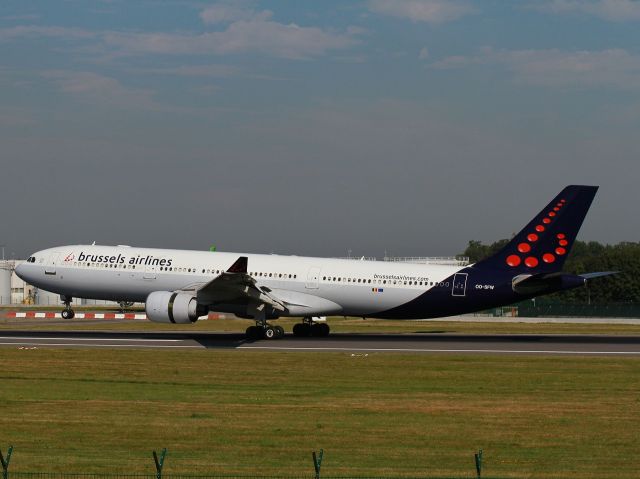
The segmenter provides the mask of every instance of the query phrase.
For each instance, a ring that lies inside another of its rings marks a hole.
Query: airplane
[[[246,331],[248,338],[278,339],[284,336],[284,329],[269,322],[282,317],[301,317],[302,321],[293,327],[294,336],[328,336],[331,328],[325,322],[316,321],[321,316],[353,316],[366,318],[415,319],[442,317],[470,313],[510,304],[538,296],[583,286],[591,279],[610,275],[616,272],[587,273],[579,275],[563,272],[562,268],[599,187],[571,185],[565,188],[495,255],[467,266],[460,266],[255,254],[144,248],[126,246],[76,245],[55,247],[36,252],[16,268],[17,275],[28,283],[45,290],[59,294],[65,306],[61,316],[68,320],[75,316],[70,304],[74,297],[120,301],[145,302],[146,315],[152,322],[190,324],[212,311],[228,313],[255,321]]]

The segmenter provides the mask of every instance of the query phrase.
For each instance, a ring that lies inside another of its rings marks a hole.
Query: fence
[[[91,473],[65,473],[43,472],[12,472],[8,475],[8,479],[158,479],[156,474],[121,474],[113,473],[109,474]],[[269,476],[263,475],[195,475],[173,474],[163,474],[161,479],[315,479],[314,474],[302,475],[273,475]],[[478,479],[474,474],[469,476],[422,476],[418,477],[406,476],[322,476],[322,479]],[[492,479],[488,476],[482,476],[488,479]]]
[[[2,467],[2,479],[321,479],[321,470],[324,453],[321,449],[317,455],[315,450],[312,454],[314,474],[284,475],[257,475],[193,474],[163,474],[163,471],[167,450],[163,449],[159,455],[154,450],[152,454],[156,470],[155,474],[100,473],[76,473],[54,472],[8,472],[14,446],[10,446],[5,458],[0,449],[0,460]],[[474,456],[475,464],[475,474],[468,476],[344,476],[322,476],[322,479],[468,479],[472,478],[481,479],[483,463],[483,451],[479,450]]]
[[[640,304],[634,303],[587,304],[581,303],[555,303],[540,301],[525,301],[517,305],[517,315],[521,317],[579,317],[628,318],[640,318]]]

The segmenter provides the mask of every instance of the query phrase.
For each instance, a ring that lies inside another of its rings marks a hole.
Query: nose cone
[[[26,281],[25,272],[26,274],[26,267],[24,264],[20,264],[15,267],[15,272],[18,277]]]

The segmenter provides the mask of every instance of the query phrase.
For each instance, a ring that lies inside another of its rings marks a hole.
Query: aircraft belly
[[[290,316],[315,316],[338,315],[343,313],[343,307],[335,302],[320,296],[300,292],[291,290],[281,289],[273,289],[272,292],[274,296],[284,303]]]
[[[68,295],[73,297],[103,300],[144,302],[149,294],[154,291],[172,291],[179,288],[185,282],[172,278],[143,279],[142,274],[137,272],[122,271],[68,270],[58,268],[58,276],[52,280],[43,281],[38,287],[55,293]]]
[[[366,316],[375,312],[394,308],[411,301],[420,296],[425,291],[420,289],[413,290],[405,289],[363,286],[337,287],[329,286],[319,291],[323,296],[341,305],[343,309],[343,315]]]

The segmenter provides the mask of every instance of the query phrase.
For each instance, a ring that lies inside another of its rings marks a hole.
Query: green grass
[[[409,333],[432,334],[449,333],[472,334],[597,334],[640,335],[640,325],[618,324],[529,323],[493,322],[423,321],[382,320],[354,318],[330,317],[328,321],[333,332],[346,333]],[[157,324],[146,320],[127,320],[123,321],[103,320],[86,321],[77,319],[71,321],[31,319],[7,319],[0,316],[0,330],[23,329],[54,330],[118,330],[159,331],[242,332],[252,323],[248,320],[226,319],[199,321],[192,325]],[[289,333],[299,318],[284,318],[273,322],[283,326]]]
[[[0,349],[2,376],[0,392],[0,448],[14,444],[13,471],[124,472],[153,473],[152,449],[169,448],[165,473],[312,474],[311,450],[325,449],[324,475],[473,475],[473,452],[484,448],[486,475],[503,477],[634,478],[640,468],[637,452],[640,446],[640,358],[417,355],[259,352],[251,351],[34,350]]]

